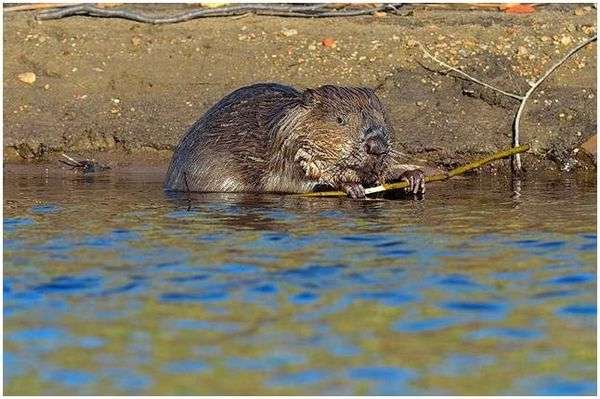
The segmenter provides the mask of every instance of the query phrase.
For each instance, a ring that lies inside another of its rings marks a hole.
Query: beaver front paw
[[[399,176],[399,181],[404,181],[409,183],[409,186],[405,188],[405,192],[409,193],[418,194],[425,194],[425,175],[423,171],[416,169],[414,170],[410,170],[403,173]]]
[[[343,190],[352,198],[355,199],[364,199],[366,195],[364,187],[361,184],[357,183],[347,183],[342,185]]]

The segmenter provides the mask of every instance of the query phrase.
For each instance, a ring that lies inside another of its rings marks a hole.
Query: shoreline
[[[250,16],[241,19],[211,18],[158,26],[123,20],[72,16],[63,20],[35,21],[33,12],[5,13],[4,92],[4,163],[56,162],[61,153],[101,161],[115,167],[137,165],[166,166],[181,136],[210,106],[236,88],[258,82],[275,81],[301,88],[330,84],[373,87],[389,109],[398,148],[409,155],[411,162],[446,170],[511,146],[512,123],[519,102],[449,73],[423,55],[417,43],[422,43],[433,55],[493,86],[524,95],[530,81],[540,77],[546,69],[581,41],[596,33],[596,10],[585,3],[558,7],[538,7],[533,14],[515,15],[494,11],[415,9],[405,16],[393,15],[311,19]],[[545,81],[528,102],[521,121],[521,143],[531,145],[532,151],[522,157],[525,170],[533,176],[542,173],[596,177],[596,43],[592,43],[578,52]],[[508,162],[502,161],[482,169],[481,173],[510,174]],[[18,77],[25,73],[34,73],[36,80],[27,84]]]

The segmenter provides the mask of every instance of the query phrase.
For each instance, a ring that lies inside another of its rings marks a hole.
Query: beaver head
[[[376,181],[381,175],[391,147],[390,139],[393,134],[385,108],[373,90],[367,88],[349,87],[341,87],[328,85],[313,89],[308,89],[301,93],[298,104],[290,113],[287,125],[288,132],[293,131],[289,137],[294,137],[294,160],[302,165],[305,174],[309,179],[336,186],[350,182],[358,182],[367,183]]]

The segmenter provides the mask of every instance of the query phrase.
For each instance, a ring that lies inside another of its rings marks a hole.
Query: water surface
[[[521,196],[515,199],[508,185],[488,177],[432,184],[424,201],[354,201],[346,199],[309,199],[286,196],[215,194],[195,195],[190,205],[185,196],[165,196],[157,174],[133,171],[90,177],[49,175],[30,169],[9,168],[4,177],[4,385],[6,394],[493,394],[596,394],[596,187],[567,181],[523,182]]]

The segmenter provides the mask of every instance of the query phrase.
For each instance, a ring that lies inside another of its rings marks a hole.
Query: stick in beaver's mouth
[[[443,174],[428,176],[424,179],[426,183],[446,180],[452,177],[460,175],[468,171],[478,168],[496,160],[507,158],[519,153],[528,151],[530,147],[529,145],[523,145],[498,152],[491,155],[451,170]],[[364,189],[366,195],[387,191],[403,189],[409,186],[409,182],[403,181],[401,182],[392,183]],[[348,196],[344,191],[322,191],[320,192],[312,192],[299,194],[300,196],[311,197],[335,197]]]

